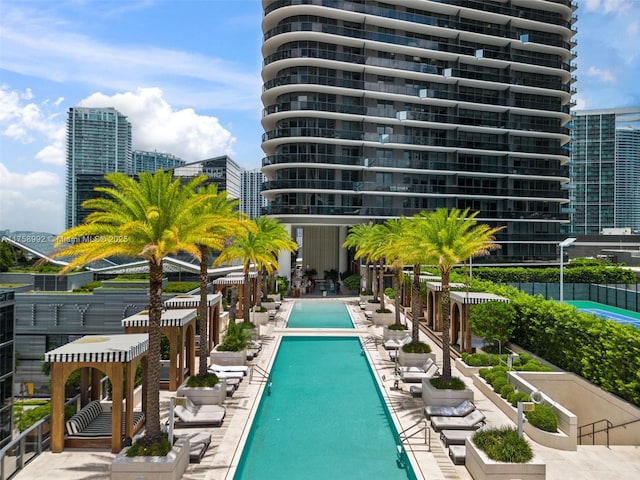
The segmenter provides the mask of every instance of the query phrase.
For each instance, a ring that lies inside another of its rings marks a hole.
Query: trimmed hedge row
[[[502,268],[490,267],[475,267],[473,271],[474,277],[496,283],[510,283],[515,282],[530,283],[558,283],[560,274],[557,267],[541,268],[509,267]],[[563,270],[563,282],[570,283],[623,284],[628,285],[637,283],[635,272],[615,266],[576,266],[572,268],[570,264]]]
[[[512,341],[526,349],[563,369],[577,374],[608,392],[612,393],[640,407],[640,329],[597,317],[591,314],[580,312],[573,306],[545,300],[542,296],[532,297],[512,287],[483,282],[482,289],[509,298],[516,309],[516,327],[513,334]]]

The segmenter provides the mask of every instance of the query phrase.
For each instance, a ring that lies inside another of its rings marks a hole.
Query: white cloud
[[[610,13],[614,13],[621,14],[631,9],[632,6],[629,0],[586,0],[580,4],[585,7],[586,11],[591,12],[598,12],[607,14]]]
[[[10,228],[16,230],[23,230],[46,231],[58,234],[62,229],[64,216],[64,196],[61,180],[57,174],[49,171],[34,171],[23,174],[11,172],[4,164],[0,163],[0,228]]]
[[[109,96],[97,92],[80,102],[78,106],[89,107],[113,107],[128,117],[132,125],[133,147],[137,150],[147,150],[173,154],[188,161],[194,161],[224,154],[233,155],[232,146],[236,139],[221,125],[216,117],[199,115],[192,109],[174,109],[163,97],[163,92],[158,88],[141,88],[134,92],[121,93]]]
[[[58,104],[51,110],[47,99],[39,104],[32,102],[34,95],[30,88],[20,92],[11,89],[3,84],[0,88],[0,134],[13,141],[28,144],[41,140],[45,142],[53,142],[52,147],[55,147],[55,155],[50,154],[41,159],[46,163],[58,165],[64,165],[65,160],[64,153],[64,144],[65,126],[59,120]]]
[[[610,71],[601,69],[592,66],[587,69],[585,75],[596,78],[604,82],[615,82],[615,77]]]
[[[173,104],[196,105],[200,108],[224,108],[234,110],[252,110],[259,103],[261,88],[260,68],[259,63],[247,69],[242,63],[179,50],[142,44],[129,44],[117,45],[94,39],[90,35],[73,31],[78,28],[36,9],[29,9],[28,5],[21,8],[9,5],[3,12],[3,22],[0,37],[3,49],[0,59],[0,68],[21,74],[61,82],[90,84],[93,90],[124,91],[133,91],[141,85],[158,85],[162,80],[165,93]],[[114,72],[127,72],[127,75],[114,75]]]

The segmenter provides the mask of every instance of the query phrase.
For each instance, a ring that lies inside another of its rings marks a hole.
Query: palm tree
[[[206,214],[212,217],[213,222],[211,228],[198,246],[200,254],[199,261],[200,270],[199,275],[200,286],[199,325],[200,349],[199,356],[199,375],[203,376],[207,375],[208,355],[208,343],[207,326],[208,322],[207,299],[207,290],[209,255],[210,250],[222,251],[226,246],[229,240],[249,226],[244,214],[238,211],[239,200],[229,197],[226,191],[218,192],[217,185],[211,184],[197,192],[209,196],[208,200],[200,205],[201,214]],[[214,325],[213,332],[217,331],[218,326]]]
[[[388,219],[382,224],[377,225],[378,229],[377,234],[381,239],[380,247],[380,251],[385,260],[385,264],[389,266],[393,273],[394,306],[395,310],[395,324],[401,326],[400,313],[400,302],[399,285],[403,275],[404,255],[404,250],[402,242],[403,233],[401,219]]]
[[[252,263],[257,271],[265,270],[269,275],[279,269],[277,258],[281,251],[293,252],[297,249],[297,245],[291,238],[288,232],[276,219],[265,216],[254,218],[255,228],[241,233],[231,244],[224,249],[216,260],[214,265],[219,265],[227,262],[231,263],[240,259],[243,263],[244,285],[246,290],[243,305],[243,316],[244,322],[250,322],[250,309],[249,274]]]
[[[375,253],[371,243],[371,238],[375,235],[373,230],[375,226],[372,222],[367,222],[369,223],[356,225],[350,228],[349,233],[343,243],[343,247],[347,248],[351,248],[355,250],[354,257],[355,260],[364,259],[368,270],[369,265],[373,263],[375,269],[375,262],[372,260]]]
[[[428,213],[422,212],[414,217],[417,226],[415,239],[420,241],[419,247],[424,251],[423,263],[435,265],[441,276],[442,296],[441,294],[443,366],[442,377],[446,380],[451,378],[450,325],[450,292],[449,279],[451,271],[458,265],[472,257],[482,256],[501,246],[494,242],[495,234],[504,227],[490,227],[484,224],[478,224],[475,218],[479,212],[469,213],[469,208],[462,211],[455,208],[448,210],[443,208]]]
[[[147,391],[145,398],[146,431],[144,440],[147,445],[153,445],[162,439],[159,396],[160,372],[160,323],[162,312],[162,295],[163,257],[185,251],[199,260],[200,256],[199,244],[208,244],[207,233],[215,220],[215,216],[201,213],[202,204],[210,198],[206,194],[195,195],[194,190],[207,178],[203,176],[192,179],[183,186],[179,179],[173,180],[171,174],[158,170],[155,174],[142,173],[137,181],[121,173],[112,173],[104,176],[114,187],[96,187],[104,196],[83,202],[83,207],[92,210],[83,223],[69,229],[59,236],[56,245],[55,257],[72,257],[68,264],[63,268],[62,274],[96,261],[114,256],[140,257],[148,261],[149,275],[149,350],[145,379]],[[90,237],[94,241],[81,241]],[[71,243],[63,245],[65,239]]]

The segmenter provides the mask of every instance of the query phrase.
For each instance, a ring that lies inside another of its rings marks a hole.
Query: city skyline
[[[77,106],[114,107],[126,115],[133,126],[133,148],[170,153],[190,162],[225,154],[246,169],[259,168],[264,155],[260,147],[262,132],[261,119],[261,4],[258,0],[197,2],[94,2],[53,4],[43,1],[19,2],[2,0],[0,71],[0,129],[2,133],[0,159],[0,229],[49,231],[57,234],[64,228],[65,122],[68,109]],[[578,0],[576,96],[577,109],[611,108],[640,105],[640,91],[634,84],[640,72],[640,59],[632,47],[640,38],[640,2],[617,0]]]

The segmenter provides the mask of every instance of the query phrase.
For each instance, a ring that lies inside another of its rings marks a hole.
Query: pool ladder
[[[253,379],[256,373],[259,377],[260,382],[266,382],[267,386],[267,394],[270,395],[272,386],[272,378],[270,373],[257,365],[253,365],[249,371],[249,384]]]
[[[420,420],[420,421],[403,430],[403,431],[398,434],[398,444],[396,445],[397,463],[400,468],[406,468],[407,455],[405,446],[411,438],[413,438],[424,431],[424,444],[428,446],[428,451],[431,451],[431,431],[428,427],[426,420]]]

